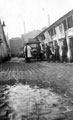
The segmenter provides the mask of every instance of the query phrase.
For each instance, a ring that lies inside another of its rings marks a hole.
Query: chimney
[[[50,17],[48,13],[48,28],[50,25]]]

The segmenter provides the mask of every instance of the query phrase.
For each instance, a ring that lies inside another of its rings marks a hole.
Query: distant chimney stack
[[[48,28],[50,25],[50,17],[48,13]]]
[[[24,23],[24,34],[26,34],[25,22]]]

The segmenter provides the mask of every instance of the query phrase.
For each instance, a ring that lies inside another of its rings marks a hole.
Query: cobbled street
[[[23,58],[12,58],[11,60],[0,64],[0,120],[73,120],[73,64],[71,63],[47,63],[47,61],[39,62],[34,62],[26,63]]]

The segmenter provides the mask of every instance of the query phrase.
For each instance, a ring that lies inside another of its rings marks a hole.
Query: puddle
[[[2,86],[0,86],[0,120],[55,120],[52,118],[60,117],[64,117],[64,116],[63,112],[64,113],[67,111],[71,111],[72,109],[70,105],[69,107],[68,100],[59,95],[52,92],[50,88],[40,88],[37,86],[30,87],[30,85],[25,85],[18,83],[20,84],[16,84],[12,86],[8,85]]]

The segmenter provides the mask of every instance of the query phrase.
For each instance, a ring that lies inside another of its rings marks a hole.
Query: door
[[[71,56],[71,61],[73,61],[73,37],[71,38],[70,39],[70,44]]]

